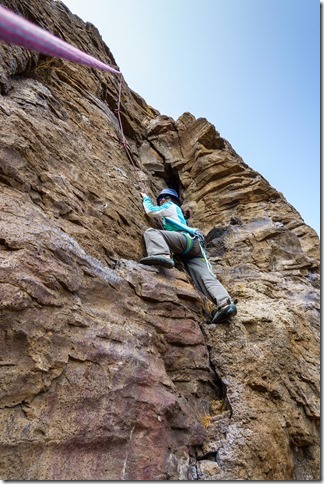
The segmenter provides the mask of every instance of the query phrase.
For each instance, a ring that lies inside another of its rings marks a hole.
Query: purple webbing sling
[[[99,68],[110,72],[114,74],[121,74],[120,71],[113,68],[91,56],[85,53],[50,33],[4,7],[0,6],[0,41],[25,47],[29,49],[34,50],[47,55],[60,58],[91,67]]]

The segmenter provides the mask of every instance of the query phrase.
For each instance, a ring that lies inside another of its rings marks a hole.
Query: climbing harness
[[[109,72],[119,76],[117,112],[117,116],[122,139],[121,144],[125,150],[126,154],[132,165],[136,176],[136,166],[131,152],[127,144],[123,129],[120,113],[121,111],[121,92],[123,80],[123,76],[121,72],[85,53],[42,28],[2,6],[0,6],[0,41],[21,46],[50,56],[57,57],[73,62],[90,67],[98,68]],[[147,191],[143,182],[137,177],[139,183],[143,191]]]
[[[185,234],[186,240],[186,248],[182,255],[185,255],[189,253],[193,247],[194,243],[194,237],[187,233],[183,233],[184,236]]]
[[[173,225],[178,229],[183,232],[185,232],[186,237],[187,237],[187,233],[192,240],[196,239],[195,238],[199,240],[200,248],[202,253],[208,269],[211,274],[213,275],[212,267],[208,259],[205,249],[205,238],[200,229],[192,228],[177,221],[168,217],[164,217],[165,221]],[[193,242],[190,248],[188,242],[189,238],[187,238],[187,246],[183,254],[182,255],[189,253],[193,245]]]

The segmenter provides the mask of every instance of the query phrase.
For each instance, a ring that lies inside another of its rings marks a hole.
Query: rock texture
[[[1,127],[0,150],[0,422],[0,479],[13,480],[319,480],[319,241],[315,231],[305,225],[297,211],[259,174],[249,168],[209,122],[186,113],[176,120],[161,114],[123,83],[121,117],[133,162],[126,156],[116,115],[118,80],[111,74],[43,56],[20,47],[0,44],[0,109]],[[194,288],[181,266],[171,271],[141,265],[137,262],[144,254],[142,234],[148,224],[142,209],[140,193],[143,182],[152,196],[167,183],[179,190],[192,214],[191,225],[199,227],[207,236],[209,257],[215,271],[238,304],[238,314],[229,325],[206,325],[211,307]],[[1,3],[90,54],[115,67],[117,63],[95,27],[71,14],[62,2],[51,0],[0,0]]]

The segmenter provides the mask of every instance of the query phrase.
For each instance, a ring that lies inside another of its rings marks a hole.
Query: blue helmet
[[[157,198],[157,202],[158,204],[160,200],[164,195],[168,195],[172,197],[173,199],[174,197],[179,204],[180,202],[179,196],[176,190],[169,188],[164,188],[159,194]]]

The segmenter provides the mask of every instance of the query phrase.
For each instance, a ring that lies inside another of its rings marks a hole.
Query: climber
[[[175,254],[184,264],[196,287],[210,300],[217,306],[213,312],[210,323],[221,323],[237,313],[236,306],[226,290],[213,273],[204,249],[204,236],[199,230],[189,227],[181,207],[180,199],[175,189],[165,188],[159,194],[157,198],[157,207],[153,204],[151,199],[146,193],[142,193],[144,210],[149,217],[158,220],[161,229],[150,228],[145,231],[144,238],[148,256],[141,259],[140,263],[146,265],[154,265],[172,269],[175,265],[171,253]]]

